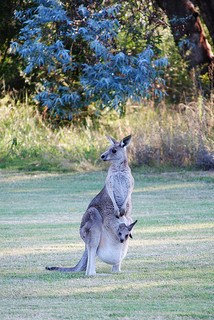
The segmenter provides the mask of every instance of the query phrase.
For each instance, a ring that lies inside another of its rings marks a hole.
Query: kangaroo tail
[[[47,267],[44,269],[51,271],[68,272],[75,272],[86,271],[87,264],[88,258],[88,254],[87,249],[86,247],[82,257],[78,263],[75,267],[66,268],[58,267]]]

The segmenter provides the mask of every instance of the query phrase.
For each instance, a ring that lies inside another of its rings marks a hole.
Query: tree
[[[120,31],[119,40],[117,45],[123,50],[131,54],[136,54],[142,51],[146,46],[151,45],[154,51],[157,55],[161,52],[159,46],[162,41],[162,28],[167,26],[164,20],[164,16],[162,12],[157,5],[154,0],[141,0],[137,1],[133,0],[124,0],[119,12],[118,17],[120,24]],[[115,4],[118,0],[111,0],[111,2]]]
[[[190,67],[194,67],[206,63],[210,64],[214,61],[214,57],[212,52],[211,47],[206,37],[200,20],[199,15],[194,6],[193,1],[187,0],[156,0],[157,4],[166,12],[169,21],[176,45],[180,47],[183,57],[189,60]],[[213,21],[214,9],[214,0],[205,0],[201,1],[199,0],[195,0],[196,4],[198,4],[200,8],[209,31],[213,41],[214,41],[214,25]]]
[[[15,88],[17,89],[24,85],[24,79],[20,75],[19,69],[20,63],[20,58],[15,56],[13,58],[10,54],[9,50],[11,41],[14,37],[19,31],[20,26],[18,22],[14,18],[14,10],[26,7],[23,0],[8,0],[1,2],[0,19],[0,77],[0,87],[5,87],[6,91],[10,88]],[[1,94],[5,90],[1,90]]]
[[[196,2],[200,9],[201,14],[206,25],[209,31],[210,36],[212,40],[213,45],[214,43],[214,23],[213,19],[214,15],[214,0],[196,0]]]
[[[116,17],[119,11],[120,6],[116,5],[104,7],[99,3],[69,7],[66,1],[62,2],[57,0],[33,0],[34,6],[28,10],[16,12],[16,16],[23,25],[18,41],[12,43],[12,51],[18,53],[26,62],[26,67],[24,71],[26,74],[35,73],[37,77],[43,80],[36,98],[46,110],[61,118],[72,118],[76,113],[80,114],[92,102],[96,104],[97,110],[107,107],[116,109],[121,111],[128,98],[137,99],[148,97],[151,93],[158,97],[162,97],[162,80],[159,72],[167,63],[166,58],[155,59],[153,50],[149,47],[142,52],[135,55],[126,54],[126,50],[118,51],[116,43],[120,26]]]

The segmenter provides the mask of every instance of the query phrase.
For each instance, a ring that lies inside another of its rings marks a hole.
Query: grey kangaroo
[[[81,237],[85,243],[85,250],[82,257],[77,265],[71,268],[51,267],[46,267],[47,270],[56,270],[62,272],[73,272],[86,271],[87,276],[96,275],[95,266],[95,259],[96,255],[104,262],[112,265],[112,271],[120,271],[122,261],[125,257],[128,249],[128,239],[131,234],[132,229],[137,221],[133,223],[130,216],[132,208],[131,199],[131,195],[134,184],[134,180],[128,162],[126,148],[130,143],[131,139],[131,135],[126,137],[119,142],[112,138],[108,137],[111,145],[106,152],[101,155],[102,160],[111,162],[105,183],[105,185],[98,195],[92,200],[83,216],[80,228],[80,233]]]

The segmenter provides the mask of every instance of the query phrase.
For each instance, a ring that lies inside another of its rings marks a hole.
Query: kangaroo
[[[131,195],[134,185],[134,180],[128,162],[126,147],[130,144],[131,138],[131,134],[118,142],[113,138],[107,137],[111,144],[107,151],[101,155],[102,161],[111,161],[104,187],[100,192],[90,203],[82,218],[80,229],[80,235],[85,243],[85,250],[82,257],[77,265],[71,268],[51,267],[46,267],[47,270],[56,270],[62,272],[73,272],[86,271],[87,276],[96,275],[95,266],[95,259],[96,255],[103,261],[113,266],[111,271],[120,271],[122,261],[125,257],[128,249],[128,235],[131,235],[131,231],[136,222],[132,223],[131,214],[132,206],[131,199]]]

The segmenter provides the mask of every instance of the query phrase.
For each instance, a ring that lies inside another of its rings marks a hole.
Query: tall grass
[[[0,167],[31,170],[55,170],[72,171],[93,170],[102,168],[102,164],[99,159],[101,154],[108,144],[105,135],[111,135],[118,139],[131,133],[133,137],[133,142],[129,149],[129,155],[132,165],[164,167],[174,166],[185,167],[196,166],[205,169],[214,168],[214,159],[213,155],[214,145],[214,109],[212,105],[206,104],[200,100],[196,103],[191,103],[187,105],[179,105],[176,111],[170,110],[164,105],[160,105],[157,109],[148,104],[143,106],[128,105],[126,117],[120,118],[116,112],[103,112],[102,117],[95,122],[88,118],[85,126],[74,127],[72,124],[66,127],[54,128],[44,120],[37,110],[36,106],[27,102],[22,104],[7,96],[0,103]]]
[[[139,125],[135,128],[136,132],[132,149],[132,153],[133,161],[139,165],[143,164],[159,166],[169,166],[190,167],[194,166],[206,169],[214,168],[214,122],[213,107],[209,105],[205,105],[199,100],[188,105],[180,104],[175,112],[160,106],[158,110],[154,111],[147,108],[143,114],[144,121],[139,120],[134,122]]]

